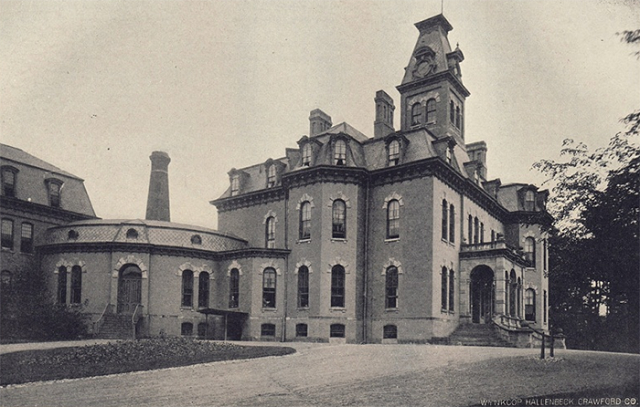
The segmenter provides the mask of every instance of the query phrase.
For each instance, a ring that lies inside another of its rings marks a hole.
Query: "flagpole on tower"
[[[441,0],[441,14],[443,14],[444,0]]]

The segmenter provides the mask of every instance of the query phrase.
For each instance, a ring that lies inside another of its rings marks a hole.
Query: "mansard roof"
[[[4,144],[0,144],[0,157],[7,160],[44,170],[55,174],[83,181],[81,178],[74,175],[28,153],[20,149]]]

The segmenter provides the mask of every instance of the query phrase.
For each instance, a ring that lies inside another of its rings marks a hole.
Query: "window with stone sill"
[[[453,204],[451,204],[449,208],[449,242],[451,243],[455,243],[455,223],[456,225],[455,216],[455,208]]]
[[[441,237],[443,240],[447,240],[449,235],[448,230],[449,222],[448,218],[449,208],[447,201],[443,198],[441,209],[442,207],[441,224],[442,224],[441,231]]]
[[[536,318],[535,317],[535,291],[530,288],[525,291],[525,320],[535,322]]]
[[[395,266],[391,266],[386,270],[385,281],[385,309],[396,309],[398,305],[398,271]]]
[[[426,108],[426,123],[428,124],[432,124],[436,122],[436,100],[434,99],[430,99],[427,101]]]
[[[229,286],[229,308],[238,308],[239,304],[239,269],[234,268],[230,271]]]
[[[332,208],[332,238],[337,239],[346,239],[346,203],[342,200],[338,199],[333,201]]]
[[[182,273],[182,294],[181,307],[193,307],[193,284],[194,286],[193,272],[190,270],[184,270]]]
[[[263,272],[263,294],[262,296],[263,308],[276,308],[276,271],[272,268],[266,268]]]
[[[422,122],[422,115],[423,111],[422,106],[419,102],[414,104],[413,105],[411,109],[411,126],[416,126],[421,124]]]
[[[299,240],[307,240],[311,238],[311,203],[308,201],[306,201],[301,204],[300,208],[299,235]]]
[[[13,220],[5,218],[1,222],[1,245],[2,249],[13,250],[14,246],[14,241],[13,228],[14,224]]]
[[[449,296],[448,300],[449,306],[449,310],[450,312],[454,312],[454,300],[455,288],[454,279],[455,275],[454,270],[449,270]]]
[[[305,266],[301,266],[298,271],[298,308],[309,308],[309,269]]]
[[[331,271],[331,307],[343,308],[345,305],[345,270],[343,266],[339,265],[334,265]]]
[[[395,199],[388,201],[387,208],[387,239],[394,239],[399,238],[399,232],[400,208],[399,201]]]
[[[307,337],[308,335],[308,325],[306,324],[296,324],[296,337]]]
[[[275,248],[275,219],[272,215],[271,217],[268,217],[265,223],[265,247],[268,248]]]
[[[210,276],[208,272],[202,272],[199,274],[198,297],[198,308],[209,308],[210,286]]]
[[[341,324],[331,324],[330,327],[330,337],[333,338],[344,338],[345,336],[345,325]]]
[[[71,289],[70,304],[81,304],[82,300],[82,271],[81,267],[76,265],[72,267],[71,272]]]
[[[536,266],[535,256],[536,258],[536,246],[535,239],[532,237],[527,237],[525,240],[524,244],[524,248],[525,258],[530,262],[532,267]]]
[[[446,267],[443,267],[441,273],[441,308],[444,312],[445,311],[447,310],[448,302],[448,271]]]

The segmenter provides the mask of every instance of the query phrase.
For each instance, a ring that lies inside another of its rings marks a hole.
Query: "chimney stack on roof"
[[[319,109],[315,109],[310,112],[310,118],[309,116],[310,124],[310,137],[312,137],[330,129],[332,125],[332,121],[331,117]]]
[[[168,166],[171,160],[167,153],[159,151],[153,151],[150,157],[151,163],[151,170],[148,197],[146,216],[146,220],[170,221],[170,206],[168,176]]]

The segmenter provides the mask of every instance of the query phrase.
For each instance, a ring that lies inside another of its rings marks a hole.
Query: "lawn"
[[[287,355],[295,352],[293,348],[264,346],[256,347],[242,346],[234,344],[196,340],[178,337],[161,338],[116,342],[106,344],[79,347],[17,352],[0,355],[0,364],[2,371],[0,378],[0,385],[15,384],[38,381],[86,377],[190,365],[217,361]]]

